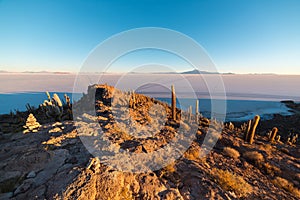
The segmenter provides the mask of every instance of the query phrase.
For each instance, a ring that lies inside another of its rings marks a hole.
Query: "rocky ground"
[[[75,114],[81,118],[59,122],[44,118],[41,112],[34,113],[41,126],[38,131],[23,134],[21,124],[25,125],[27,113],[23,113],[18,116],[1,116],[0,159],[0,199],[136,199],[276,199],[300,199],[300,152],[299,143],[287,144],[288,132],[297,132],[299,124],[299,116],[296,112],[292,117],[277,116],[272,120],[259,122],[254,143],[250,144],[244,141],[244,129],[241,124],[224,124],[201,117],[195,131],[188,149],[184,149],[181,156],[159,169],[145,171],[147,155],[157,151],[162,148],[168,148],[167,144],[175,140],[184,145],[184,134],[190,133],[194,126],[195,116],[190,117],[187,113],[181,113],[177,110],[177,120],[171,119],[171,108],[166,104],[142,95],[129,93],[124,94],[120,91],[105,85],[97,85],[89,88],[88,94],[73,105]],[[131,168],[121,171],[118,164],[124,164],[121,157],[113,157],[117,160],[111,163],[106,154],[100,159],[94,157],[87,149],[87,143],[91,137],[93,142],[92,147],[105,152],[109,149],[115,155],[141,155],[138,165],[143,172],[136,172]],[[275,126],[278,127],[282,140],[271,143],[266,133]],[[210,144],[217,141],[212,150],[205,154]],[[109,141],[110,146],[100,142],[100,137],[102,141]],[[102,131],[94,131],[100,125]],[[96,117],[91,114],[92,110],[96,111]],[[92,98],[90,94],[96,94],[96,99]],[[164,160],[163,154],[159,159]],[[182,150],[178,144],[178,151]],[[220,129],[222,134],[217,134]]]

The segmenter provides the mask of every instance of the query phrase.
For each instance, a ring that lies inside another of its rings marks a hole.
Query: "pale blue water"
[[[6,114],[10,112],[10,111],[14,111],[15,112],[16,110],[21,111],[26,111],[26,104],[28,103],[32,106],[38,107],[38,106],[44,102],[44,100],[47,100],[47,96],[45,92],[35,92],[31,93],[16,93],[0,94],[0,114]],[[64,94],[67,94],[72,100],[72,94],[70,93],[57,93],[63,102],[64,100]],[[54,92],[49,92],[50,95],[53,96]]]
[[[278,101],[267,101],[245,100],[227,100],[227,108],[226,121],[241,121],[248,120],[252,118],[256,115],[260,115],[263,119],[267,119],[272,118],[273,114],[290,115],[289,109],[282,103]],[[21,111],[25,111],[26,109],[25,105],[28,103],[31,105],[38,107],[47,97],[44,92],[38,92],[34,93],[20,93],[4,94],[0,94],[0,114],[4,114],[17,110]],[[207,117],[210,117],[211,103],[211,99],[199,99],[199,109],[202,114]],[[195,99],[181,99],[177,102],[177,106],[185,111],[191,104],[193,107],[193,113],[195,108]],[[170,98],[156,98],[169,103],[170,103]],[[64,93],[57,93],[62,100],[64,99]],[[76,94],[76,99],[77,99],[82,95],[80,94]],[[72,93],[65,93],[67,94],[68,94],[72,100]],[[50,92],[51,97],[54,94]]]
[[[289,115],[293,114],[289,110],[289,108],[279,101],[270,101],[248,100],[226,100],[226,117],[225,121],[243,121],[251,119],[256,115],[260,115],[262,119],[271,119],[273,116],[273,114]],[[211,99],[199,99],[199,110],[202,115],[206,117],[210,118],[211,114]],[[195,111],[195,105],[196,99],[180,99],[177,102],[177,106],[185,110],[191,105],[193,108],[193,114]],[[169,103],[171,102],[171,98],[158,98],[159,100],[164,101]],[[217,103],[223,100],[213,100]]]

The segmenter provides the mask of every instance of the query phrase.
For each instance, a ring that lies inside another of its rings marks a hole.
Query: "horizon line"
[[[198,70],[198,71],[203,73],[187,73],[185,72],[190,72],[195,70],[176,72],[135,72],[137,71],[129,72],[113,72],[115,71],[109,72],[103,72],[89,71],[85,72],[65,71],[50,71],[46,70],[36,71],[14,71],[0,70],[0,74],[15,74],[13,73],[20,74],[44,74],[69,75],[77,74],[82,73],[87,74],[91,73],[95,74],[127,74],[125,73],[132,74],[153,74],[157,75],[162,74],[160,75],[167,74],[172,74],[191,75],[198,75],[196,74],[205,75],[254,75],[300,75],[300,72],[299,74],[295,74],[285,73],[284,74],[280,73],[267,72],[257,73],[250,73],[252,72],[246,73],[224,72],[218,72],[202,71]]]

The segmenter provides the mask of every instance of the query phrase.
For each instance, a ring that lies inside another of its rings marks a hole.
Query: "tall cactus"
[[[69,109],[70,107],[71,109],[71,102],[70,97],[66,94],[64,94],[64,96],[66,103]]]
[[[172,119],[175,120],[176,120],[176,97],[174,85],[171,86],[172,96]]]
[[[136,102],[136,98],[134,90],[132,90],[132,92],[131,96],[132,94],[131,99],[131,108],[135,109]]]
[[[275,126],[272,130],[270,138],[271,143],[272,141],[273,143],[276,137],[277,131],[278,133],[278,128],[276,127]]]
[[[244,140],[247,141],[248,141],[250,131],[252,122],[252,120],[249,120],[247,124],[247,125],[244,136]]]
[[[192,117],[192,106],[189,106],[188,111],[188,121],[190,124]]]
[[[250,130],[249,137],[249,143],[252,144],[254,140],[254,137],[256,129],[260,119],[260,116],[258,115],[257,114],[254,118],[252,126]]]
[[[199,101],[197,98],[195,108],[196,122],[197,124],[199,120]]]

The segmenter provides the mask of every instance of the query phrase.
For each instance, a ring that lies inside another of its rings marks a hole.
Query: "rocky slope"
[[[182,141],[182,135],[178,134],[181,130],[189,130],[193,129],[193,124],[189,122],[189,116],[177,110],[177,117],[185,123],[170,119],[172,109],[166,104],[145,96],[137,94],[125,93],[105,85],[97,85],[89,88],[88,94],[73,105],[76,116],[80,116],[80,120],[57,122],[49,122],[37,119],[42,125],[38,132],[23,134],[22,132],[2,134],[0,142],[0,199],[150,199],[300,199],[300,150],[299,145],[288,145],[282,142],[270,142],[265,134],[269,128],[263,128],[265,122],[259,124],[255,142],[251,145],[243,140],[244,131],[240,128],[201,118],[188,149],[183,152],[177,159],[160,169],[150,170],[144,172],[126,171],[118,169],[120,163],[111,163],[103,158],[96,158],[87,149],[85,138],[93,138],[93,147],[101,148],[98,137],[110,142],[113,152],[129,153],[146,156],[165,147],[173,140]],[[205,156],[204,151],[210,147],[205,138],[212,143],[217,140],[216,145]],[[128,120],[138,124],[132,129],[126,129]],[[101,128],[101,132],[93,131],[98,124]],[[272,127],[278,125],[269,120],[268,125]],[[142,159],[140,166],[142,170],[145,163]],[[98,114],[94,116],[90,113],[94,110]],[[222,128],[221,134],[215,133]],[[129,106],[129,112],[123,109]],[[165,123],[160,128],[161,120]]]

